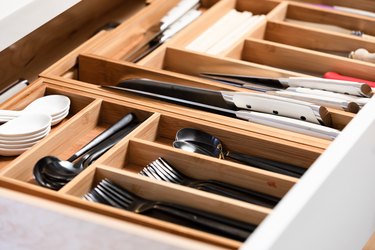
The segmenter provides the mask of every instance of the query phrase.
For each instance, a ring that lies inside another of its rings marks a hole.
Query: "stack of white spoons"
[[[25,109],[20,111],[8,110],[0,110],[0,122],[6,122],[11,120],[19,116],[29,113],[42,113],[50,115],[52,119],[52,126],[60,122],[69,114],[70,104],[70,100],[68,97],[61,95],[48,95],[37,99],[30,103]]]
[[[0,126],[0,155],[7,156],[15,156],[23,153],[49,134],[52,126],[60,122],[69,114],[70,100],[68,97],[61,95],[49,95],[37,99],[31,103],[22,111],[0,110],[0,122],[7,122]]]

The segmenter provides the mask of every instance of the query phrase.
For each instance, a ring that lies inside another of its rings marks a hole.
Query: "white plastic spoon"
[[[44,113],[48,114],[53,117],[53,116],[57,116],[62,114],[69,110],[70,104],[70,100],[68,97],[61,95],[49,95],[37,99],[32,102],[24,109],[20,111],[10,110],[0,110],[0,117],[3,117],[5,119],[5,117],[17,117],[23,114],[28,113]],[[3,121],[7,121],[9,120],[0,120]]]
[[[27,114],[22,115],[0,126],[0,138],[15,137],[19,137],[35,135],[42,132],[47,130],[51,125],[51,117],[46,114],[31,114],[25,113]]]

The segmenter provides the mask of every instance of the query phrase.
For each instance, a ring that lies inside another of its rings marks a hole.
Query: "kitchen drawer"
[[[41,78],[28,89],[20,93],[14,98],[2,106],[8,109],[22,108],[38,97],[51,94],[61,94],[69,97],[72,101],[71,114],[44,139],[18,157],[6,158],[2,161],[1,180],[8,185],[15,185],[22,189],[28,190],[39,196],[115,218],[182,236],[210,244],[228,248],[237,248],[241,245],[240,241],[194,230],[102,205],[81,200],[80,197],[101,179],[108,178],[146,198],[161,200],[216,213],[230,218],[257,225],[273,210],[269,208],[236,200],[177,185],[149,179],[136,174],[150,162],[160,156],[177,166],[185,173],[196,178],[211,178],[276,197],[282,198],[299,179],[252,167],[228,160],[220,159],[183,151],[171,147],[176,133],[179,129],[187,127],[199,129],[220,138],[225,149],[307,168],[320,155],[315,148],[294,146],[286,140],[279,140],[242,130],[198,119],[160,110],[142,105],[142,101],[137,105],[127,101],[114,98],[103,98],[104,94],[98,95],[93,92],[75,89],[64,83],[57,84],[56,81]],[[141,124],[133,131],[60,190],[52,191],[36,184],[33,175],[33,167],[39,159],[48,155],[56,156],[61,159],[65,159],[98,134],[125,114],[130,112],[136,114]]]
[[[131,94],[101,88],[100,85],[115,85],[123,79],[138,77],[173,82],[177,84],[219,90],[245,91],[240,88],[200,78],[200,72],[211,71],[273,77],[306,76],[322,76],[327,70],[375,81],[374,64],[353,60],[334,54],[332,50],[342,53],[360,46],[373,51],[375,42],[350,35],[288,23],[285,18],[339,25],[352,30],[359,29],[373,35],[374,20],[355,15],[336,12],[294,2],[273,0],[252,1],[238,0],[202,0],[202,16],[136,64],[126,60],[128,53],[147,38],[147,30],[158,24],[161,17],[179,1],[154,0],[146,7],[138,1],[131,1],[134,11],[112,10],[116,13],[136,14],[111,31],[102,31],[43,71],[40,79],[0,107],[4,109],[22,109],[33,100],[43,95],[64,94],[72,100],[71,113],[62,123],[54,127],[50,135],[18,157],[0,157],[0,186],[68,206],[67,210],[77,208],[123,226],[139,227],[153,238],[154,233],[172,237],[170,243],[161,242],[161,247],[183,247],[190,242],[198,249],[223,248],[264,249],[346,249],[362,247],[373,231],[372,221],[375,202],[373,198],[363,198],[363,193],[374,189],[371,178],[374,174],[371,165],[374,158],[372,142],[374,100],[372,100],[357,114],[335,109],[327,109],[332,118],[332,126],[342,131],[339,137],[332,141],[274,128]],[[178,203],[255,225],[259,228],[245,243],[202,231],[86,201],[80,198],[104,178],[110,178],[122,186],[146,198]],[[36,161],[46,155],[55,155],[62,159],[66,158],[124,114],[133,111],[143,121],[141,125],[60,190],[55,191],[38,186],[33,179],[32,170]],[[141,176],[137,172],[159,156],[163,156],[181,171],[195,177],[214,178],[281,198],[281,202],[272,209]],[[308,170],[301,179],[251,167],[235,162],[187,152],[171,147],[176,132],[183,127],[197,128],[219,137],[227,149],[299,166]],[[212,55],[189,50],[185,47],[231,8],[266,15],[266,20],[255,27],[223,53]],[[339,232],[340,239],[327,232]],[[358,218],[353,215],[354,211],[363,214]],[[351,227],[357,231],[342,230]],[[136,247],[137,240],[143,236],[134,237]],[[120,232],[130,233],[121,227]]]

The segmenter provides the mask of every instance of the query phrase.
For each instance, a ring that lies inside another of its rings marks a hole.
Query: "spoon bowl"
[[[36,134],[44,132],[51,126],[51,117],[46,114],[25,114],[5,123],[0,126],[0,138],[9,137],[13,137],[11,138],[36,135]]]

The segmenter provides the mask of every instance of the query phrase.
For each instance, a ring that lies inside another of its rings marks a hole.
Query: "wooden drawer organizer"
[[[145,197],[172,202],[218,213],[241,221],[258,224],[270,213],[271,209],[227,198],[181,186],[152,180],[137,174],[148,163],[162,156],[187,174],[199,178],[213,178],[282,198],[298,179],[258,169],[233,162],[187,152],[172,147],[171,143],[178,129],[186,127],[195,127],[219,137],[227,149],[307,167],[320,155],[314,151],[290,145],[284,141],[237,129],[175,114],[171,112],[157,112],[148,107],[114,99],[110,100],[89,92],[79,91],[61,83],[59,85],[50,80],[41,78],[26,91],[24,91],[4,106],[9,109],[22,108],[36,98],[47,94],[62,94],[70,97],[72,101],[71,114],[60,124],[53,128],[52,133],[29,150],[16,158],[2,157],[1,180],[35,192],[39,196],[125,220],[202,241],[230,248],[238,248],[241,243],[236,241],[186,228],[106,206],[83,201],[79,197],[101,178],[107,177]],[[142,122],[140,126],[63,188],[58,191],[47,190],[35,184],[32,174],[33,165],[43,156],[52,155],[65,159],[92,138],[129,111],[134,112]],[[191,200],[197,201],[191,204]]]
[[[50,94],[64,94],[72,99],[72,109],[67,119],[53,129],[50,135],[19,157],[0,157],[0,185],[105,215],[227,248],[238,248],[242,243],[236,241],[102,205],[84,201],[80,197],[101,179],[107,177],[145,197],[179,203],[258,225],[272,210],[267,208],[215,195],[173,184],[153,180],[136,174],[145,166],[159,156],[163,156],[181,171],[198,178],[215,178],[282,198],[299,179],[258,169],[229,161],[186,152],[174,148],[170,145],[178,129],[185,127],[198,128],[219,137],[228,149],[297,165],[308,169],[329,145],[330,141],[273,128],[219,115],[120,92],[104,90],[98,85],[116,85],[120,80],[133,77],[143,77],[185,85],[220,90],[244,91],[244,90],[197,77],[201,71],[212,71],[274,77],[301,76],[322,76],[327,70],[375,81],[374,64],[349,59],[329,53],[333,49],[339,52],[346,52],[361,47],[374,51],[375,43],[347,35],[285,23],[285,17],[333,24],[352,29],[360,29],[373,35],[374,20],[350,14],[339,13],[295,2],[272,0],[202,0],[203,15],[194,22],[142,60],[136,64],[124,61],[127,54],[139,43],[145,40],[145,32],[159,21],[162,16],[179,1],[175,0],[168,1],[154,0],[151,4],[110,32],[89,40],[41,73],[41,78],[11,100],[2,105],[1,109],[21,109],[38,97]],[[64,159],[123,115],[134,111],[143,122],[139,127],[59,191],[51,191],[35,185],[32,174],[32,169],[36,161],[46,155],[54,155]],[[227,51],[219,55],[210,55],[186,50],[185,47],[231,8],[250,11],[256,14],[266,14],[267,20],[250,31]],[[334,128],[343,129],[356,114],[330,109]],[[297,39],[302,36],[307,39]]]

